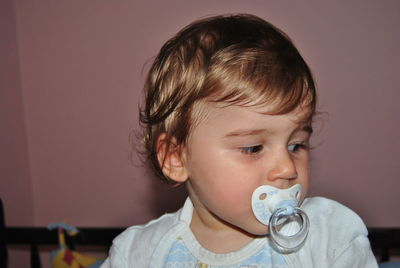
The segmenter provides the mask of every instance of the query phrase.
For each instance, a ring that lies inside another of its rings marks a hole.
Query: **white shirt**
[[[318,268],[377,268],[378,266],[370,247],[366,228],[360,217],[348,208],[334,201],[324,198],[316,197],[307,199],[302,203],[302,208],[310,218],[310,227],[309,234],[305,243],[299,251],[289,254],[281,254],[286,263],[287,267]],[[165,256],[179,237],[188,237],[194,241],[186,245],[190,252],[203,263],[213,266],[228,266],[242,261],[258,247],[268,242],[268,237],[257,239],[238,251],[225,254],[216,254],[208,251],[201,246],[194,237],[189,228],[193,211],[193,205],[188,197],[183,208],[174,213],[165,215],[144,225],[130,227],[118,236],[114,241],[109,256],[100,268],[119,268],[142,267],[157,268],[164,267]],[[202,252],[207,254],[199,254]]]

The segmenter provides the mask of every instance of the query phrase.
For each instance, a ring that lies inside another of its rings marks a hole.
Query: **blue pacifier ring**
[[[284,253],[290,253],[294,252],[298,250],[302,247],[305,242],[308,235],[309,229],[309,218],[301,209],[297,208],[293,208],[293,213],[288,214],[286,208],[279,208],[273,212],[269,222],[269,228],[270,236],[273,242],[273,244],[279,252]],[[300,229],[296,232],[292,234],[284,234],[287,232],[287,228],[283,228],[283,224],[284,225],[288,223],[297,224]]]

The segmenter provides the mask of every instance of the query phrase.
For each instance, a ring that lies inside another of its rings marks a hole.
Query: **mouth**
[[[300,184],[296,184],[289,188],[283,189],[276,188],[269,185],[265,185],[261,186],[254,190],[251,203],[253,212],[256,217],[259,221],[265,225],[268,225],[271,216],[274,211],[280,208],[286,208],[290,214],[292,208],[299,206],[302,188]]]
[[[251,201],[253,213],[259,222],[269,227],[269,232],[274,245],[279,252],[288,253],[298,250],[304,243],[308,234],[309,226],[309,221],[307,215],[299,207],[301,200],[301,194],[302,188],[300,184],[295,184],[289,188],[281,189],[268,185],[264,185],[259,187],[254,190]]]

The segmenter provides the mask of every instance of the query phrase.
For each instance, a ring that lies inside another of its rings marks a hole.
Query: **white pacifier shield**
[[[252,196],[252,209],[255,216],[262,224],[268,225],[271,216],[273,212],[277,209],[285,207],[291,207],[293,208],[298,206],[300,200],[301,192],[302,188],[300,184],[296,184],[289,188],[285,189],[279,189],[272,186],[267,185],[263,185],[255,189]]]

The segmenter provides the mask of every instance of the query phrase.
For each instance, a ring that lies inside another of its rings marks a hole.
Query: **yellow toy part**
[[[65,241],[65,230],[70,235],[75,235],[79,232],[77,228],[63,223],[53,223],[48,226],[49,229],[58,229],[59,249],[52,252],[50,257],[51,261],[52,268],[97,268],[101,266],[102,260],[73,251],[68,248]]]
[[[101,261],[93,257],[81,254],[68,249],[63,249],[65,250],[59,250],[56,255],[52,258],[52,267],[55,268],[90,268],[99,267],[101,263]]]

